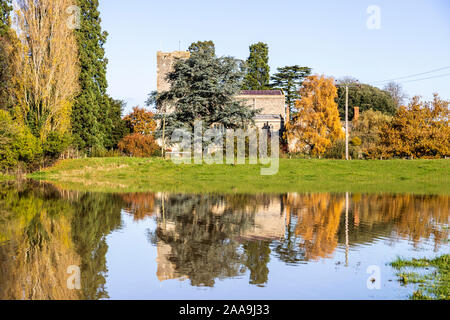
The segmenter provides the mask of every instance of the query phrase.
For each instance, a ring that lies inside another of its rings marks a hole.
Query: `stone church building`
[[[255,125],[259,128],[269,129],[273,131],[283,131],[285,122],[288,116],[288,114],[285,102],[285,96],[281,90],[247,90],[242,92],[235,98],[242,100],[250,107],[254,109],[261,109],[261,112],[255,118]],[[166,79],[168,73],[172,71],[176,59],[186,59],[190,57],[190,53],[186,51],[177,51],[168,53],[162,52],[157,52],[157,91],[160,92],[166,91],[170,89],[170,85]]]

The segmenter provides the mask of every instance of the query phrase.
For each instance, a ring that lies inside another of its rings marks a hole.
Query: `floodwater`
[[[404,258],[421,257],[431,258],[449,252],[449,195],[442,195],[317,193],[305,194],[296,193],[247,195],[235,194],[182,194],[160,193],[125,194],[87,193],[61,190],[54,186],[30,181],[22,184],[4,184],[0,186],[0,299],[407,299],[415,287],[402,285],[396,280],[395,271],[388,264],[399,256]]]

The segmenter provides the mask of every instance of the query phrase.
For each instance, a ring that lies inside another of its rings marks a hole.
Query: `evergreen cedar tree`
[[[246,73],[242,87],[243,90],[265,90],[270,89],[269,81],[270,79],[269,54],[269,49],[267,44],[261,42],[254,44],[249,47],[250,53],[249,57],[246,62]]]
[[[307,67],[301,67],[297,65],[292,66],[288,66],[277,69],[277,73],[274,74],[271,78],[272,83],[271,86],[274,89],[280,89],[284,92],[286,99],[286,105],[288,105],[290,109],[290,114],[294,115],[296,111],[295,108],[295,104],[297,100],[300,100],[300,89],[302,85],[305,78],[311,74],[312,69]]]
[[[215,55],[215,45],[213,41],[209,40],[210,41],[200,41],[193,43],[190,45],[188,50],[192,53],[195,52],[199,52],[200,50],[207,51],[211,52],[211,54]]]
[[[240,91],[244,74],[240,62],[232,57],[216,57],[212,46],[201,46],[194,44],[191,48],[191,56],[187,59],[180,59],[175,63],[173,72],[169,73],[167,78],[172,88],[165,92],[151,92],[147,105],[155,104],[157,109],[165,113],[168,106],[175,106],[172,112],[166,116],[166,134],[170,135],[175,128],[187,127],[192,130],[195,120],[202,120],[204,128],[209,128],[213,125],[220,125],[226,128],[240,128],[253,123],[257,110],[252,110],[244,103],[234,98]],[[160,119],[164,116],[160,114],[155,117]],[[161,135],[161,129],[157,133]]]

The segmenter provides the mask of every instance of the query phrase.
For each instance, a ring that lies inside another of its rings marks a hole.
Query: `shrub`
[[[341,139],[338,139],[328,148],[325,154],[325,158],[334,159],[344,159],[345,157],[345,149],[346,151],[345,145],[345,141]]]
[[[22,125],[15,123],[8,112],[0,109],[0,170],[5,171],[19,165],[19,162],[23,162],[30,165],[39,158],[42,152],[38,139],[34,136],[32,134],[28,128]]]
[[[360,138],[356,136],[352,138],[350,142],[353,146],[361,146],[362,142]]]
[[[97,158],[114,157],[120,157],[121,155],[120,151],[118,150],[110,149],[110,150],[103,148],[93,148],[91,153],[90,156],[93,157]]]
[[[127,155],[137,157],[145,157],[156,156],[160,155],[160,148],[157,144],[153,136],[149,136],[143,135],[139,133],[135,133],[125,137],[119,142],[118,147],[120,151]]]
[[[340,139],[336,141],[327,149],[327,151],[325,154],[325,158],[332,159],[345,159],[345,154],[346,150],[345,145],[345,140]],[[353,144],[353,140],[349,145],[349,155],[351,159],[356,159],[361,158],[361,153],[359,145]],[[356,143],[359,141],[355,141]]]
[[[54,159],[58,158],[61,154],[63,152],[69,147],[72,142],[72,138],[68,133],[51,132],[47,137],[42,147],[43,149],[44,156]]]
[[[353,128],[351,132],[351,140],[353,145],[360,147],[362,155],[366,158],[377,158],[380,145],[380,137],[384,129],[389,126],[393,118],[380,112],[369,109],[361,114],[360,118],[357,122],[353,124]],[[356,138],[360,139],[360,144],[353,144]]]

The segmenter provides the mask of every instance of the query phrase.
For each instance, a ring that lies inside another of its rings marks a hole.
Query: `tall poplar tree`
[[[106,116],[108,113],[109,102],[106,93],[107,85],[106,74],[107,62],[104,46],[108,33],[101,30],[101,20],[98,8],[99,4],[99,0],[78,0],[78,5],[81,9],[81,23],[80,28],[76,30],[76,34],[78,43],[80,63],[81,68],[80,79],[81,92],[77,98],[72,113],[72,127],[75,144],[81,149],[88,149],[92,147],[103,147],[105,138]]]
[[[250,46],[250,55],[247,61],[246,68],[247,66],[247,73],[244,79],[243,86],[242,90],[265,90],[269,89],[270,72],[269,61],[269,49],[267,44],[260,42]]]

